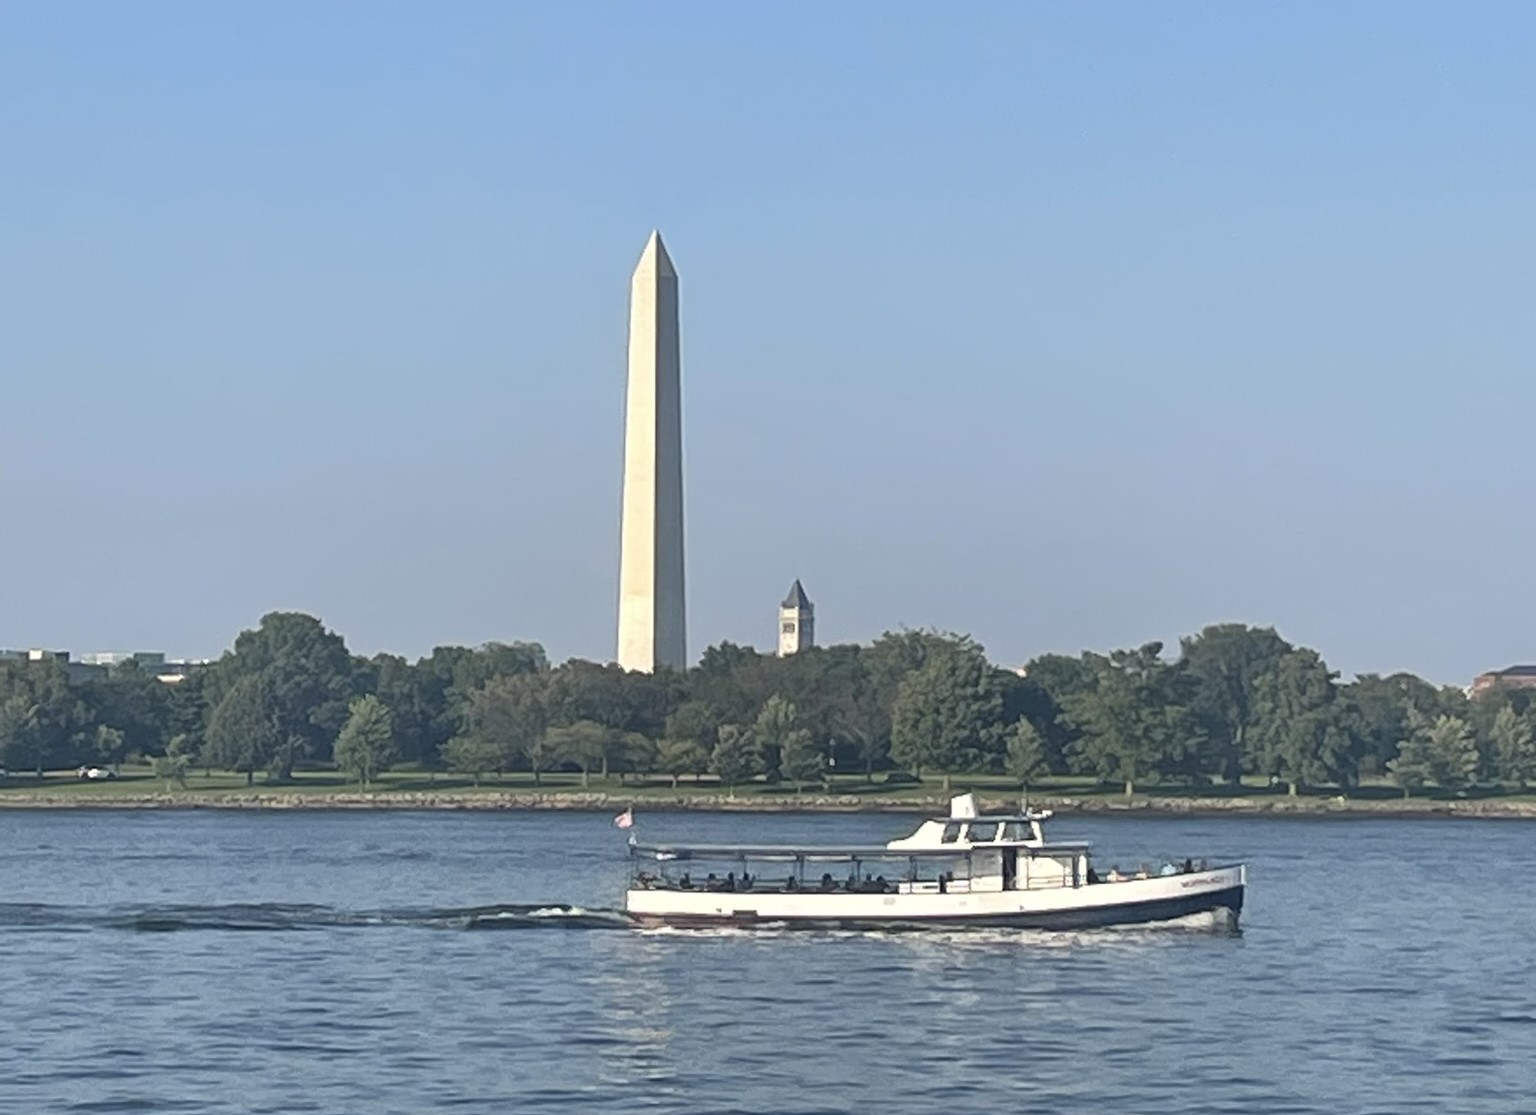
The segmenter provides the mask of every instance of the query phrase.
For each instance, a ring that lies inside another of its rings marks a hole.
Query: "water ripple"
[[[1536,876],[1536,825],[1396,822],[1064,820],[1060,836],[1092,838],[1123,863],[1154,857],[1170,843],[1229,849],[1256,865],[1251,914],[1240,937],[1194,927],[1067,934],[633,930],[614,908],[627,864],[606,818],[502,814],[115,815],[72,812],[72,816],[0,815],[0,846],[9,849],[0,895],[0,1112],[421,1112],[780,1112],[810,1115],[872,1110],[901,1115],[952,1109],[1109,1110],[1158,1115],[1253,1112],[1499,1115],[1528,1108],[1536,1077],[1529,1052],[1536,1015],[1536,957],[1507,879]],[[659,839],[867,842],[891,835],[882,817],[712,817],[642,818]]]

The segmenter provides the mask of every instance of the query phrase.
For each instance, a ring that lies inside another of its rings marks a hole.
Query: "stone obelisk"
[[[658,667],[687,668],[686,638],[678,278],[658,232],[652,233],[632,278],[630,306],[617,662],[626,669],[650,672]]]

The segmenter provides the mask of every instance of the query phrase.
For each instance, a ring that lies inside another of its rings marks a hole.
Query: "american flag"
[[[628,829],[632,827],[634,822],[633,810],[632,806],[628,808],[623,812],[614,818],[614,824],[621,829]]]

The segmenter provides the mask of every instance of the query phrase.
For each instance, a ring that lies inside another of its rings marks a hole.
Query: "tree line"
[[[1132,794],[1138,784],[1235,785],[1251,775],[1284,784],[1289,791],[1354,788],[1363,778],[1388,776],[1407,792],[1501,786],[1522,789],[1536,779],[1536,711],[1529,691],[1500,688],[1475,699],[1408,674],[1363,675],[1344,683],[1314,650],[1291,645],[1270,628],[1217,624],[1182,640],[1175,655],[1158,643],[1104,653],[1040,656],[1020,671],[997,668],[969,637],[929,631],[891,631],[869,644],[815,648],[783,659],[727,642],[710,647],[687,672],[635,673],[577,658],[555,667],[535,642],[439,648],[414,663],[389,653],[360,658],[316,618],[298,613],[272,613],[238,637],[222,658],[176,684],[163,684],[129,660],[102,678],[73,683],[56,662],[0,662],[0,765],[14,772],[148,759],[170,780],[200,768],[228,769],[281,782],[305,766],[334,765],[364,784],[394,766],[453,771],[472,778],[523,771],[537,782],[554,769],[601,777],[713,777],[730,789],[760,779],[801,788],[824,785],[833,773],[897,781],[980,773],[1009,775],[1025,786],[1050,774],[1086,776]]]

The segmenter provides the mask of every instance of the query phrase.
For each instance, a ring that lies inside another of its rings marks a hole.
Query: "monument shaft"
[[[632,278],[630,310],[617,661],[623,668],[650,672],[659,666],[683,669],[687,666],[686,638],[678,278],[658,233],[653,232]]]

